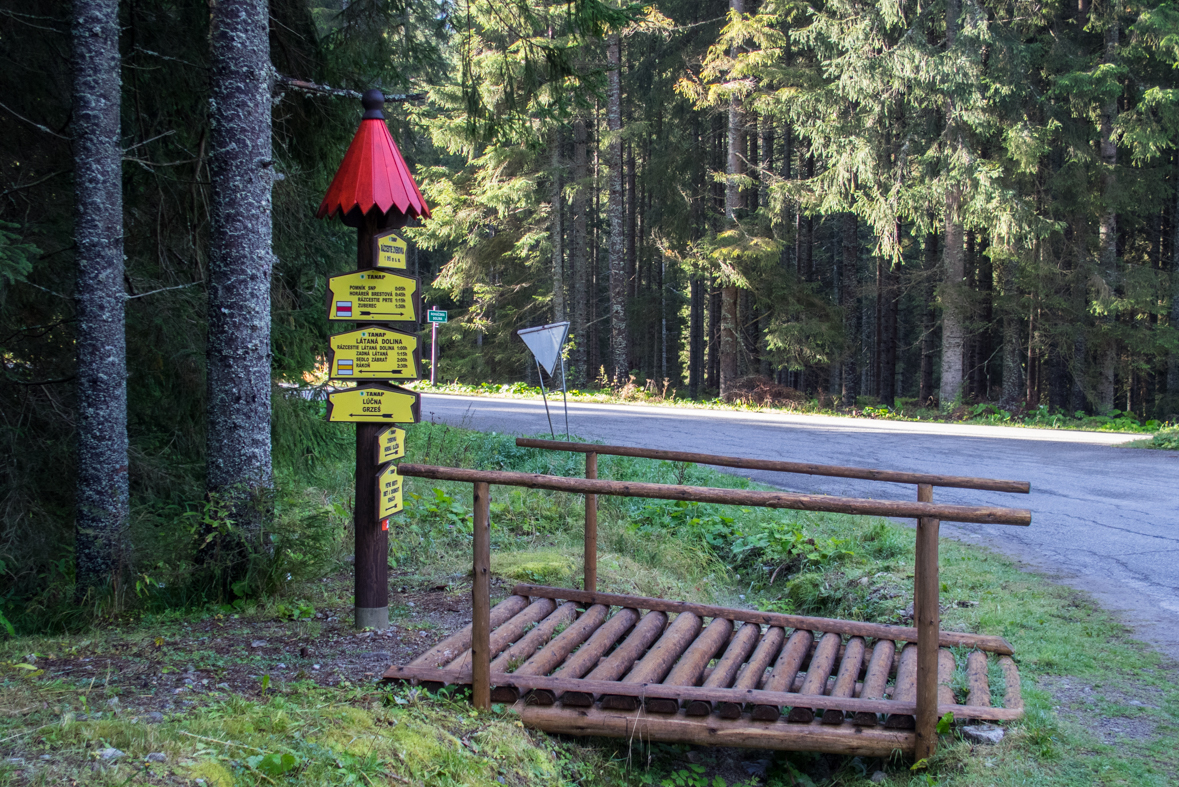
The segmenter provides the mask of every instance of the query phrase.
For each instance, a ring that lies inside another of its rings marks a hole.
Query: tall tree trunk
[[[610,351],[613,377],[617,385],[626,380],[629,371],[626,314],[627,282],[626,277],[625,234],[623,207],[623,157],[621,127],[621,50],[619,33],[611,33],[607,40],[608,73],[607,120],[609,136],[606,148],[606,164],[609,174],[609,195],[607,208],[609,227],[608,252],[610,308]]]
[[[738,376],[737,295],[737,285],[725,282],[721,295],[719,393],[722,400],[729,395],[731,386]],[[738,98],[734,97],[729,100],[728,121],[725,209],[726,223],[736,222],[736,211],[743,206],[742,195],[737,179],[745,171],[741,148],[744,134],[742,111]],[[743,13],[744,0],[729,0],[730,11]]]
[[[270,433],[271,358],[270,349],[270,283],[272,267],[272,229],[271,72],[268,30],[268,3],[264,0],[220,0],[212,7],[211,172],[212,198],[208,298],[207,380],[208,386],[207,437],[207,483],[209,491],[229,501],[233,518],[244,539],[257,542],[271,512],[270,492],[273,486]],[[244,543],[238,543],[228,579],[244,569]]]
[[[897,328],[899,297],[898,274],[891,265],[885,263],[882,278],[884,296],[882,306],[883,316],[880,322],[882,333],[880,344],[880,362],[879,395],[880,403],[889,407],[895,406],[897,345]]]
[[[587,133],[585,120],[579,116],[573,122],[573,144],[572,175],[576,186],[572,196],[572,229],[570,238],[571,312],[572,331],[575,341],[572,356],[574,385],[583,386],[592,381],[592,374],[589,368],[588,306],[591,292],[592,277],[588,253],[586,180],[588,176],[586,151]]]
[[[565,321],[566,317],[566,304],[564,287],[563,212],[564,212],[562,195],[563,183],[561,155],[561,135],[559,127],[554,127],[550,132],[551,164],[550,195],[550,229],[552,252],[553,322]]]
[[[1179,167],[1177,167],[1175,178],[1174,211],[1172,215],[1172,239],[1170,327],[1174,330],[1179,330]],[[1173,402],[1173,410],[1179,410],[1179,347],[1169,354],[1167,373],[1167,391],[1169,399]],[[1174,157],[1179,165],[1179,153]]]
[[[1114,97],[1102,107],[1100,122],[1100,155],[1102,162],[1102,180],[1104,209],[1099,226],[1099,240],[1102,275],[1110,288],[1117,290],[1119,277],[1117,254],[1117,219],[1114,203],[1116,184],[1117,147],[1112,135],[1118,112],[1118,98]],[[1102,344],[1099,376],[1096,393],[1098,412],[1105,413],[1113,409],[1115,392],[1115,372],[1118,349],[1115,337],[1105,336]],[[1103,59],[1105,63],[1112,64],[1116,61],[1119,36],[1119,21],[1120,3],[1114,1],[1105,36]],[[1114,319],[1107,317],[1102,321],[1111,327]]]
[[[976,359],[976,391],[981,398],[991,399],[991,377],[989,361],[994,347],[993,333],[994,327],[994,275],[993,262],[989,247],[984,239],[980,239],[977,259],[981,317],[981,327],[978,333],[976,343],[977,354]]]
[[[768,209],[770,205],[769,190],[774,161],[774,127],[772,119],[766,115],[762,115],[759,120],[759,127],[760,141],[759,146],[760,160],[758,208],[764,210]]]
[[[919,406],[928,406],[934,395],[933,376],[936,322],[934,282],[934,276],[937,270],[938,252],[938,236],[936,232],[931,232],[926,235],[925,252],[925,264],[923,289],[925,304],[922,322],[919,392]]]
[[[720,346],[721,294],[720,289],[716,287],[715,279],[708,280],[708,335],[706,387],[719,389],[720,360],[719,355]]]
[[[704,336],[704,320],[703,287],[699,278],[693,277],[690,281],[689,348],[689,394],[693,399],[699,397],[702,383]]]
[[[1003,310],[1002,321],[1003,361],[1001,406],[1006,409],[1012,409],[1018,404],[1024,392],[1024,380],[1021,360],[1020,335],[1021,320],[1018,313],[1017,272],[1018,261],[1013,248],[1004,243],[1001,261],[1001,273],[1003,285]]]
[[[956,182],[948,186],[945,196],[945,232],[943,256],[944,276],[941,298],[943,313],[941,377],[939,396],[940,409],[948,412],[960,398],[962,391],[964,330],[966,303],[962,290],[964,271],[963,225],[961,215],[962,185]],[[955,44],[960,14],[960,0],[948,0],[946,10],[946,34],[947,50],[952,50]],[[963,143],[958,134],[952,100],[946,100],[946,138],[955,140],[950,144],[960,148]]]
[[[952,186],[947,192],[943,258],[944,278],[940,294],[943,311],[941,377],[939,393],[939,406],[944,411],[951,409],[960,398],[963,378],[963,357],[966,302],[963,291],[964,265],[963,227],[960,215],[961,192],[958,186]]]
[[[794,152],[794,147],[792,129],[788,120],[783,125],[783,150],[781,159],[780,172],[782,178],[787,181],[792,179],[792,163]],[[788,226],[792,208],[789,199],[784,199],[782,203],[780,220],[783,227]],[[781,244],[780,265],[785,269],[789,267],[790,259],[790,245],[784,242]]]
[[[639,296],[642,277],[639,267],[639,259],[637,249],[637,222],[638,205],[636,181],[636,163],[632,143],[627,143],[626,148],[625,180],[626,256],[627,298],[635,298]]]
[[[108,588],[118,594],[129,513],[123,220],[120,131],[121,83],[117,0],[77,0],[73,3],[75,203],[76,282],[77,444],[78,463],[75,530],[76,594],[80,600],[90,592]]]
[[[732,390],[732,385],[738,377],[738,355],[737,314],[738,289],[734,286],[727,285],[721,289],[721,313],[719,359],[719,379],[720,395],[723,400]]]

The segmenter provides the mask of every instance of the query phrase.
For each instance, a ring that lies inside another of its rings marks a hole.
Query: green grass
[[[311,684],[313,654],[302,658],[294,645],[264,658],[244,645],[224,648],[226,630],[321,647],[351,605],[345,532],[340,532],[329,577],[292,578],[273,599],[232,608],[167,611],[108,622],[79,633],[10,638],[0,645],[0,785],[13,784],[222,784],[753,785],[864,785],[881,768],[891,785],[1168,785],[1179,770],[1179,698],[1170,664],[1138,642],[1084,595],[1019,570],[1012,562],[979,547],[946,540],[940,545],[944,628],[1002,635],[1013,643],[1028,711],[998,747],[972,747],[950,732],[926,771],[911,772],[907,763],[801,754],[786,755],[558,738],[523,730],[505,709],[477,715],[465,703],[377,685],[362,674],[344,673],[333,687]],[[600,497],[600,585],[604,590],[886,622],[901,622],[911,599],[914,532],[903,525],[876,519]],[[492,487],[493,569],[501,594],[516,581],[579,583],[583,499],[546,492]],[[470,585],[470,485],[407,480],[407,509],[391,531],[395,584],[421,589],[445,585],[459,600]],[[422,423],[410,429],[409,461],[581,476],[582,457],[517,448],[512,438]],[[745,479],[690,465],[601,456],[600,477],[728,487],[756,487]],[[155,725],[134,708],[165,690],[138,686],[139,675],[174,679],[192,665],[209,677],[210,691]],[[346,505],[351,487],[343,473],[323,473],[324,486],[299,492],[317,506]],[[391,612],[403,640],[439,626],[402,602],[395,592]],[[46,657],[67,655],[125,666],[53,675],[38,671]],[[222,676],[235,676],[232,690],[211,689]],[[34,764],[30,776],[23,766],[2,763],[9,756]],[[99,758],[107,746],[125,753],[112,761]],[[273,667],[280,657],[289,667],[285,681]],[[163,753],[166,762],[148,763],[148,753]]]

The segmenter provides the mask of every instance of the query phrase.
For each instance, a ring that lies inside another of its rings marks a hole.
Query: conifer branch
[[[278,83],[295,90],[311,94],[318,94],[344,98],[360,99],[363,95],[358,91],[318,84],[280,74],[275,77]],[[426,99],[427,93],[397,94],[391,94],[385,93],[385,102],[421,101]]]

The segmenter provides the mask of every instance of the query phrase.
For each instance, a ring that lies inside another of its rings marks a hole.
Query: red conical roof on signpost
[[[359,226],[362,217],[374,209],[382,213],[398,212],[408,218],[430,217],[430,211],[385,123],[381,108],[385,99],[378,90],[370,90],[365,93],[362,101],[366,111],[359,128],[316,214],[317,218],[340,216],[346,225]]]

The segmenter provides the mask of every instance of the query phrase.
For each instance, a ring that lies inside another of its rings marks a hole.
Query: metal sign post
[[[566,382],[562,349],[568,334],[569,322],[564,321],[530,328],[521,329],[517,333],[529,348],[536,360],[544,404],[550,427],[550,432],[555,436],[547,403],[547,398],[541,368],[547,371],[551,381],[556,364],[560,362],[562,390],[564,406],[566,440],[569,435],[569,429]]]
[[[436,372],[438,349],[438,324],[447,322],[447,311],[441,309],[435,305],[428,310],[427,315],[427,319],[431,326],[431,363],[430,380],[431,386],[434,386],[436,381]]]

